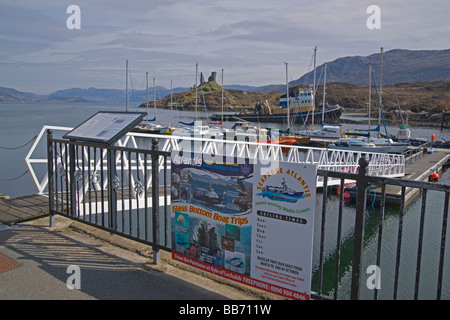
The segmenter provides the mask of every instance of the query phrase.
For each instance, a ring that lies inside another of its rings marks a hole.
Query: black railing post
[[[365,216],[366,200],[366,192],[368,184],[368,178],[366,174],[366,171],[369,161],[363,157],[359,159],[358,177],[356,182],[357,190],[357,198],[356,209],[354,243],[353,256],[352,271],[351,294],[351,300],[359,300],[359,295],[361,268],[364,234]]]
[[[159,157],[157,153],[159,140],[153,137],[152,142],[152,150],[151,154],[152,168],[152,206],[153,244],[154,242],[153,251],[153,263],[157,264],[160,263],[160,248],[155,244],[159,243],[160,237],[160,227],[159,204],[159,167],[158,163]]]
[[[76,200],[76,179],[75,175],[76,167],[75,146],[74,144],[69,144],[69,190],[70,212],[67,213],[74,217],[76,216],[76,207],[77,209]]]
[[[53,144],[52,140],[53,136],[52,133],[54,132],[50,129],[48,129],[47,132],[47,156],[48,178],[48,184],[49,206],[49,223],[50,227],[54,227],[55,225],[55,217],[53,213],[54,205],[54,192],[53,188],[54,186],[53,182],[54,184],[53,178],[54,180],[53,161]]]
[[[115,150],[107,148],[108,178],[108,203],[109,209],[108,207],[109,215],[109,227],[111,230],[117,230],[117,197],[115,181],[116,175],[116,164],[115,157],[116,155]]]

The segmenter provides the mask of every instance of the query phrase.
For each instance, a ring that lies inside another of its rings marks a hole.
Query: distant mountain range
[[[395,49],[383,53],[383,84],[402,83],[430,82],[450,80],[450,49],[442,50],[421,50],[417,51],[407,50]],[[356,56],[340,58],[327,63],[327,81],[347,83],[363,86],[368,86],[369,78],[368,64],[371,63],[376,81],[379,81],[380,77],[381,63],[381,52],[366,57]],[[313,83],[313,70],[296,80],[291,82],[290,85],[304,85]],[[324,63],[316,68],[316,79],[318,79],[323,72],[324,68]]]
[[[383,73],[383,84],[400,83],[433,82],[437,81],[450,80],[450,49],[442,50],[421,50],[417,51],[396,49],[384,52]],[[0,87],[0,102],[30,102],[34,101],[49,102],[87,102],[110,103],[126,103],[126,90],[89,88],[87,89],[75,88],[57,91],[48,95],[38,95],[33,93],[21,92],[12,88]],[[368,86],[368,62],[372,64],[376,80],[379,81],[380,67],[380,52],[366,57],[356,56],[340,58],[327,63],[327,81],[355,84],[361,86]],[[226,89],[249,91],[272,92],[285,93],[285,84],[275,84],[260,87],[236,85],[225,86]],[[128,90],[128,103],[131,107],[146,101],[146,90]],[[151,102],[154,98],[154,90],[158,100],[170,94],[170,90],[160,86],[154,89],[149,87],[148,96]],[[290,86],[309,85],[313,83],[313,70],[296,80],[290,82]],[[321,65],[316,68],[316,81],[323,81],[322,73],[325,65]],[[173,93],[187,92],[190,88],[173,88]]]

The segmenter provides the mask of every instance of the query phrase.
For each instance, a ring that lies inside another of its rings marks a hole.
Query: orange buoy
[[[435,142],[435,134],[432,134],[431,137],[431,141],[434,142]]]
[[[432,173],[429,177],[429,181],[437,181],[439,178],[439,174],[435,172],[436,173]]]
[[[346,205],[350,204],[351,200],[351,193],[346,191],[345,193],[344,191],[344,202]]]

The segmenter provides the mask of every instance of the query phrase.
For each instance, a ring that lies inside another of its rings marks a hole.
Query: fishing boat
[[[319,129],[314,129],[314,127],[303,130],[297,131],[294,133],[299,135],[309,137],[317,143],[321,142],[326,144],[332,141],[342,138],[343,134],[342,130],[340,125],[334,125],[325,123],[325,114],[324,112],[326,104],[326,77],[327,65],[325,62],[324,67],[324,75],[323,94],[322,111],[321,115],[322,127]],[[306,121],[304,124],[306,128]]]
[[[287,90],[286,94],[280,96],[278,107],[272,108],[268,105],[267,101],[263,103],[261,102],[256,103],[254,112],[250,113],[239,113],[213,114],[212,121],[233,121],[235,117],[248,121],[258,123],[286,123],[290,124],[292,120],[298,119],[310,123],[322,123],[321,119],[314,116],[317,114],[323,114],[327,122],[331,124],[337,124],[344,110],[342,106],[337,105],[329,106],[324,106],[320,109],[315,109],[315,78],[313,88],[307,88],[301,87],[297,90]],[[314,75],[315,73],[316,47],[314,50]],[[286,71],[286,78],[288,77]],[[287,70],[287,62],[286,67]]]
[[[290,117],[294,119],[305,120],[310,123],[314,122],[315,123],[320,124],[322,120],[318,117],[313,119],[314,112],[321,114],[323,113],[328,123],[333,124],[339,123],[339,119],[345,109],[338,105],[322,107],[316,111],[312,108],[311,102],[313,97],[312,90],[300,88],[298,94],[292,93],[289,94],[289,104],[291,108],[290,113]],[[260,101],[255,105],[255,109],[253,113],[234,113],[214,114],[212,116],[212,121],[220,121],[223,117],[223,121],[233,121],[237,117],[243,120],[258,123],[286,123],[288,120],[287,102],[286,95],[280,97],[280,100],[278,108],[271,108],[265,107]]]

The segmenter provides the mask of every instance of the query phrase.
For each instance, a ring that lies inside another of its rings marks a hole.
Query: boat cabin
[[[312,88],[306,89],[302,89],[300,88],[297,97],[294,92],[289,92],[289,104],[290,112],[294,113],[297,112],[306,112],[314,110],[314,96]],[[286,95],[280,97],[279,108],[274,110],[274,113],[283,113],[287,112],[287,100]]]

